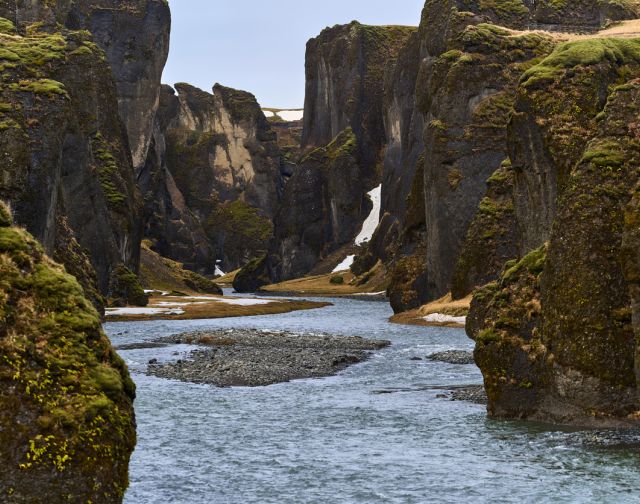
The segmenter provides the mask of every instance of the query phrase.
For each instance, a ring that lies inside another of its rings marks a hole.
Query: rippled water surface
[[[243,327],[326,332],[392,340],[393,346],[331,378],[299,381],[262,388],[220,388],[167,381],[141,374],[149,359],[174,360],[190,350],[188,346],[122,351],[139,389],[137,401],[138,444],[131,463],[131,485],[126,498],[126,504],[163,503],[297,503],[539,503],[592,502],[613,503],[640,502],[640,437],[630,433],[620,434],[553,430],[537,425],[486,420],[484,406],[438,398],[444,387],[482,383],[478,368],[409,359],[445,349],[472,349],[463,330],[399,326],[386,322],[391,313],[386,303],[336,299],[334,307],[273,316],[201,321],[171,321],[107,324],[106,329],[116,346],[195,329]]]

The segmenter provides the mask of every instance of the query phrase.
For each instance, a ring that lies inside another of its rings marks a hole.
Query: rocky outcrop
[[[140,281],[144,289],[172,293],[187,293],[194,292],[210,294],[223,295],[222,289],[213,281],[193,271],[184,269],[182,264],[163,257],[150,249],[150,244],[147,240],[143,240],[141,248]]]
[[[145,162],[150,143],[159,96],[161,75],[168,52],[170,21],[169,5],[163,0],[130,0],[116,3],[111,0],[95,0],[84,2],[61,0],[53,1],[0,1],[0,15],[11,21],[19,33],[37,49],[38,54],[25,54],[28,49],[23,43],[22,66],[13,74],[14,50],[5,60],[5,68],[18,80],[27,75],[35,83],[16,91],[24,98],[26,92],[34,93],[36,105],[47,95],[58,100],[58,108],[23,104],[28,128],[22,130],[31,140],[30,148],[22,149],[18,162],[32,163],[41,178],[27,187],[38,203],[33,206],[10,187],[0,193],[14,202],[17,220],[42,240],[47,250],[77,275],[86,291],[99,307],[102,295],[122,297],[111,281],[120,263],[135,273],[138,268],[141,218],[140,205],[133,181],[133,170]],[[43,39],[35,42],[36,32],[48,34],[53,46],[47,47]],[[46,80],[63,83],[63,92],[56,93],[54,84],[47,92]],[[70,36],[79,41],[65,53],[58,50],[69,41]],[[8,129],[2,130],[5,137],[15,137]],[[2,44],[11,50],[12,41],[4,40]],[[3,184],[17,183],[5,176]],[[98,275],[87,269],[90,262]]]
[[[138,168],[145,162],[153,131],[153,123],[159,99],[161,75],[169,52],[170,12],[167,0],[127,0],[116,2],[112,0],[87,0],[83,1],[67,0],[0,0],[0,15],[14,22],[22,33],[31,23],[39,23],[43,30],[56,30],[60,25],[72,30],[88,30],[92,35],[92,39],[105,53],[116,83],[120,115],[126,126],[134,167]]]
[[[506,130],[511,108],[515,99],[515,87],[522,72],[528,62],[549,52],[554,47],[549,38],[539,34],[516,34],[492,25],[483,24],[475,25],[471,24],[462,29],[446,46],[447,51],[428,59],[423,70],[424,80],[419,98],[427,127],[425,131],[425,184],[427,247],[427,271],[429,298],[437,299],[451,290],[455,260],[459,255],[476,210],[486,191],[485,182],[507,157]]]
[[[85,32],[37,32],[32,28],[29,36],[16,35],[10,22],[4,22],[0,40],[2,48],[3,86],[0,92],[0,149],[6,153],[0,179],[0,196],[12,203],[16,220],[42,243],[47,253],[54,255],[78,276],[91,296],[97,301],[96,291],[108,294],[113,271],[121,264],[136,272],[139,258],[140,224],[140,202],[133,177],[133,169],[126,136],[117,112],[117,94],[111,71],[102,52]],[[87,258],[95,270],[96,276],[89,270]]]
[[[467,330],[476,341],[476,360],[484,373],[491,415],[580,424],[622,424],[635,422],[640,405],[637,381],[637,334],[632,317],[635,298],[635,234],[633,196],[638,180],[637,169],[640,141],[637,131],[637,106],[640,89],[640,58],[636,40],[596,39],[561,44],[550,56],[526,73],[520,84],[510,139],[515,171],[515,210],[519,235],[518,246],[525,248],[548,239],[548,244],[524,257],[523,261],[507,263],[502,279],[475,294]],[[552,105],[562,95],[562,109]]]
[[[236,289],[264,284],[265,280],[278,281],[294,278],[308,273],[320,262],[341,248],[352,244],[374,206],[366,194],[380,184],[383,149],[386,143],[383,114],[383,78],[386,67],[396,59],[398,53],[415,29],[407,27],[374,27],[355,23],[329,28],[307,44],[306,65],[306,91],[302,145],[305,155],[286,186],[282,203],[274,221],[274,238],[262,264],[252,263],[253,276],[246,270],[238,279]]]
[[[155,151],[139,174],[138,181],[145,195],[146,209],[146,236],[152,240],[152,248],[163,256],[183,262],[187,268],[207,274],[213,273],[217,260],[225,270],[233,270],[265,252],[273,231],[270,220],[274,216],[284,185],[283,162],[276,138],[253,95],[216,84],[211,95],[188,84],[176,84],[177,95],[167,85],[163,89],[160,110],[158,114],[158,129],[153,145]]]
[[[9,209],[0,203],[0,352],[3,357],[0,363],[0,460],[3,468],[0,474],[0,500],[13,503],[58,502],[67,497],[84,502],[121,503],[128,484],[128,461],[136,441],[133,402],[135,387],[122,360],[118,357],[101,329],[99,315],[86,298],[78,282],[46,256],[42,247],[24,230],[12,227]]]

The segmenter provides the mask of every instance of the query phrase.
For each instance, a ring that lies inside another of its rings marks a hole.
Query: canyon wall
[[[309,41],[306,54],[306,92],[302,144],[303,154],[284,191],[283,200],[274,221],[274,238],[264,259],[247,266],[234,285],[239,290],[252,290],[266,283],[299,277],[308,273],[323,261],[330,261],[329,269],[343,260],[374,206],[367,193],[381,184],[383,155],[386,142],[383,113],[383,85],[385,68],[394,62],[400,50],[415,29],[408,27],[376,27],[353,23],[325,29],[318,37]]]
[[[12,203],[17,222],[27,227],[44,245],[45,249],[75,274],[98,307],[102,304],[102,295],[119,302],[144,302],[144,298],[121,292],[122,278],[138,268],[142,230],[141,200],[135,182],[135,169],[146,159],[159,99],[161,73],[168,53],[170,17],[167,3],[162,0],[133,0],[116,4],[107,0],[80,2],[60,0],[56,2],[32,1],[0,1],[0,15],[9,20],[6,29],[24,37],[22,42],[6,39],[2,42],[11,52],[4,60],[4,67],[14,84],[6,88],[4,114],[10,127],[3,129],[0,139],[14,154],[3,178],[0,195]]]
[[[272,222],[284,188],[285,166],[276,138],[253,94],[215,84],[212,94],[183,83],[175,85],[177,93],[167,85],[163,87],[157,121],[157,130],[152,143],[153,151],[137,177],[145,199],[145,236],[151,240],[153,250],[166,257],[182,262],[187,268],[206,274],[214,274],[217,260],[220,267],[228,271],[236,269],[266,252],[267,244],[272,235]]]

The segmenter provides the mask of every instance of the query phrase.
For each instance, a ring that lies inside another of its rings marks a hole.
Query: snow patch
[[[124,308],[109,308],[105,310],[105,314],[107,317],[112,316],[141,315],[181,315],[185,313],[185,311],[179,308],[171,309],[173,308],[137,308],[128,307]]]
[[[263,305],[281,302],[277,300],[256,299],[252,298],[230,298],[216,297],[194,296],[186,297],[182,299],[195,300],[205,300],[209,301],[218,302],[231,305],[244,306]]]
[[[220,267],[216,265],[215,268],[215,275],[220,276],[225,276],[226,274],[225,272],[220,269]]]
[[[373,208],[363,225],[362,229],[355,241],[356,245],[361,245],[366,242],[370,241],[380,221],[381,199],[381,190],[382,186],[381,185],[368,193],[373,203]]]
[[[349,270],[353,263],[355,258],[355,255],[348,255],[332,272],[334,273]]]
[[[266,110],[263,110],[265,117],[270,118],[268,117],[273,117],[275,116],[274,112]]]
[[[442,314],[438,313],[434,313],[423,317],[425,321],[435,323],[449,323],[466,324],[466,317],[462,316],[463,317],[456,317]]]
[[[298,121],[303,119],[304,114],[304,110],[282,110],[276,114],[286,121]]]

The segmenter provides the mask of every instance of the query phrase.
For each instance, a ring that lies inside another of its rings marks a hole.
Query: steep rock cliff
[[[551,51],[554,42],[539,33],[515,33],[489,24],[467,25],[446,45],[447,51],[428,59],[422,72],[424,78],[419,94],[420,106],[425,118],[425,183],[427,246],[427,276],[429,297],[433,299],[441,297],[451,289],[454,268],[476,210],[486,191],[485,182],[507,157],[506,128],[515,97],[515,87],[522,72],[537,58]]]
[[[638,181],[637,165],[640,145],[637,130],[637,106],[640,87],[636,79],[640,74],[640,42],[636,39],[593,39],[560,45],[551,55],[524,75],[518,93],[527,107],[517,107],[518,115],[514,117],[514,128],[528,123],[527,136],[510,135],[511,151],[526,159],[522,144],[534,155],[530,162],[516,169],[515,189],[516,215],[522,248],[547,239],[549,244],[516,263],[507,263],[501,282],[489,285],[475,294],[468,326],[468,333],[476,339],[476,357],[485,377],[490,414],[500,417],[530,418],[567,423],[594,424],[615,424],[635,421],[639,404],[636,370],[637,343],[632,318],[635,289],[634,265],[636,256],[632,197]],[[538,216],[538,208],[547,210]]]
[[[103,53],[85,32],[46,33],[31,29],[29,35],[23,36],[9,33],[15,29],[6,21],[0,42],[3,52],[0,61],[4,73],[1,100],[0,148],[6,155],[0,179],[0,197],[12,202],[17,222],[27,228],[43,245],[47,253],[54,255],[75,273],[96,302],[94,275],[87,266],[89,259],[97,274],[97,291],[108,295],[116,269],[121,264],[135,271],[139,260],[140,222],[140,203],[133,176],[133,170],[125,132],[118,115],[116,90],[110,68]]]
[[[272,281],[289,279],[307,274],[321,261],[341,248],[352,244],[374,206],[367,194],[381,183],[383,151],[386,141],[383,113],[383,85],[385,69],[393,62],[415,28],[392,26],[374,27],[353,23],[326,29],[316,38],[308,41],[306,56],[306,90],[302,147],[305,155],[286,186],[282,204],[274,221],[274,239],[264,260],[248,266],[255,274],[244,271],[235,288],[245,290]]]
[[[100,327],[100,316],[85,297],[77,281],[46,256],[41,246],[25,230],[11,227],[11,216],[6,206],[0,202],[0,352],[4,358],[0,361],[0,460],[3,469],[0,473],[0,501],[17,503],[76,501],[102,503],[120,503],[128,484],[128,461],[135,444],[135,423],[132,403],[136,391],[124,363],[116,354]]]
[[[169,87],[164,87],[158,117],[159,130],[153,144],[155,151],[138,177],[146,202],[146,236],[153,240],[153,249],[164,256],[183,262],[187,268],[213,274],[218,259],[225,270],[233,270],[265,252],[272,233],[271,222],[279,202],[284,184],[283,162],[276,138],[253,95],[215,84],[212,95],[187,84],[176,84],[177,95]]]
[[[169,52],[170,12],[167,0],[86,0],[82,1],[70,0],[0,0],[0,15],[14,22],[20,32],[25,32],[27,25],[38,22],[43,30],[54,31],[61,25],[73,30],[88,30],[92,35],[93,39],[105,52],[116,83],[120,115],[126,126],[134,167],[138,168],[145,162],[153,131],[153,123],[159,99],[161,75]]]

